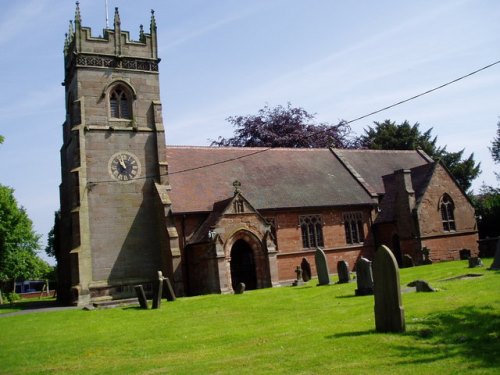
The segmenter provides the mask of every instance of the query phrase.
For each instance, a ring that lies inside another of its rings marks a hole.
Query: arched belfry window
[[[132,96],[127,88],[122,85],[117,85],[112,88],[109,94],[110,116],[111,118],[126,119],[132,119]]]
[[[451,198],[448,194],[444,194],[441,199],[440,205],[440,209],[444,231],[455,231],[456,229],[454,214],[454,204]]]

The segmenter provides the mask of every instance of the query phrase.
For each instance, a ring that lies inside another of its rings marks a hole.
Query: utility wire
[[[350,124],[373,115],[387,110],[403,104],[438,90],[462,80],[494,66],[500,64],[500,60],[494,62],[467,74],[447,82],[431,89],[385,107],[348,121],[341,121],[337,124],[332,126],[338,126],[342,124]],[[272,149],[274,147],[269,147],[262,149],[255,152],[224,160],[195,167],[169,172],[164,174],[147,176],[136,178],[136,180],[154,178],[162,176],[184,173],[230,162],[248,157],[265,152]],[[112,180],[99,181],[89,182],[89,185],[93,185],[101,183],[115,182],[118,183],[118,181]],[[307,138],[315,136],[325,132],[327,130],[321,130],[304,137]]]

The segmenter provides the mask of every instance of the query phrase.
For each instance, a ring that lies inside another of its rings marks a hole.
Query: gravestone
[[[292,286],[299,286],[304,284],[302,280],[302,268],[299,266],[297,266],[295,271],[296,275],[296,279],[293,283]]]
[[[469,268],[483,267],[483,264],[481,258],[477,257],[470,257],[468,261],[469,263]]]
[[[436,290],[432,287],[431,287],[427,281],[423,280],[416,280],[406,284],[410,287],[414,287],[416,288],[416,292],[435,292]]]
[[[356,272],[357,288],[355,291],[355,295],[360,296],[365,295],[369,295],[373,294],[373,283],[372,262],[365,258],[361,257],[356,264]]]
[[[152,309],[156,309],[160,308],[161,304],[162,295],[163,289],[164,278],[161,271],[158,271],[158,279],[154,281],[153,299],[152,304]]]
[[[170,278],[166,277],[164,278],[164,282],[167,288],[166,291],[166,296],[168,301],[174,301],[176,300],[176,296],[169,279]]]
[[[497,240],[496,249],[493,262],[491,266],[490,265],[490,270],[500,270],[500,238],[498,239]]]
[[[316,248],[315,256],[315,260],[318,279],[318,285],[328,285],[330,284],[330,280],[328,267],[327,260],[326,256],[323,250],[318,247],[319,248]]]
[[[433,263],[430,257],[430,249],[426,248],[428,247],[423,247],[422,250],[422,258],[423,256],[422,264],[427,265],[431,264]]]
[[[468,260],[471,256],[471,250],[467,249],[463,249],[459,251],[459,254],[460,260]]]
[[[309,263],[305,257],[304,257],[301,262],[302,276],[303,281],[306,282],[310,281],[311,279],[312,274],[311,271],[311,267]]]
[[[381,245],[376,252],[373,264],[374,288],[375,306],[374,306],[376,329],[379,332],[405,332],[405,327],[404,310],[402,304],[399,276],[399,270],[396,259],[391,251],[386,246]]]
[[[146,298],[144,290],[142,285],[137,285],[134,287],[139,301],[140,307],[143,309],[148,309],[147,299]]]
[[[236,294],[243,294],[245,290],[246,286],[243,282],[239,282],[236,286],[234,292]]]
[[[337,262],[337,271],[339,280],[338,283],[348,283],[350,280],[350,275],[349,266],[347,262],[343,260]]]
[[[404,254],[402,258],[402,268],[407,268],[414,267],[414,262],[412,257],[408,254]]]

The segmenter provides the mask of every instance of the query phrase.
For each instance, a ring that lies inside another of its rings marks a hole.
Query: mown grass
[[[160,310],[141,310],[135,307],[91,311],[71,310],[0,318],[0,374],[51,374],[55,373],[94,374],[327,374],[339,373],[362,374],[497,374],[500,370],[500,272],[481,269],[468,269],[466,260],[400,270],[402,285],[416,279],[424,279],[440,290],[436,293],[404,292],[403,299],[407,328],[405,334],[378,334],[374,329],[373,296],[354,297],[355,283],[316,287],[314,281],[302,287],[285,287],[251,291],[241,295],[212,295],[179,299],[175,302],[164,301]],[[469,273],[482,274],[480,277],[444,280]]]

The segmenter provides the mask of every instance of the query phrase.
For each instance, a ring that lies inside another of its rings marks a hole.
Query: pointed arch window
[[[322,247],[324,246],[323,235],[323,223],[322,219],[320,215],[310,215],[306,216],[299,216],[299,224],[301,228],[302,240],[303,244],[303,248],[311,248]]]
[[[456,230],[454,215],[454,204],[451,198],[448,194],[444,194],[442,198],[441,197],[440,209],[442,220],[443,226],[443,230],[448,232]]]
[[[126,119],[132,119],[132,101],[130,93],[123,85],[117,85],[111,90],[109,95],[110,113],[111,118]]]

